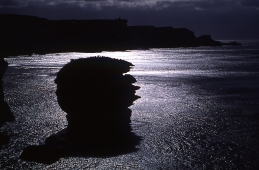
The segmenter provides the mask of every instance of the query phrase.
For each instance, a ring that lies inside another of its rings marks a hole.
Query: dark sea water
[[[203,47],[191,48],[136,50],[121,52],[83,53],[67,53],[11,57],[7,59],[9,66],[4,78],[4,86],[5,98],[16,118],[15,122],[5,124],[2,130],[8,132],[11,137],[9,144],[2,147],[0,151],[0,169],[142,169],[259,169],[259,41],[240,41],[244,46]],[[66,113],[61,110],[57,102],[55,93],[56,87],[54,80],[58,71],[71,59],[86,57],[98,55],[106,56],[131,61],[135,66],[130,73],[138,80],[136,84],[142,88],[136,93],[141,97],[132,107],[132,123],[133,131],[138,135],[143,137],[137,152],[111,157],[104,158],[80,156],[70,156],[62,158],[57,162],[50,165],[23,161],[18,158],[26,146],[42,144],[47,137],[60,131],[66,127]]]

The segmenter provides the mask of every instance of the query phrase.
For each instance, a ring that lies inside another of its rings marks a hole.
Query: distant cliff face
[[[0,15],[0,21],[1,25],[0,30],[2,34],[0,35],[1,43],[0,55],[2,56],[26,54],[39,53],[68,52],[79,51],[77,52],[98,51],[112,49],[124,38],[124,33],[126,32],[127,24],[127,20],[120,19],[114,20],[73,20],[51,21],[44,19],[35,17],[14,15]]]
[[[220,46],[223,44],[221,42],[213,40],[212,38],[211,40],[211,35],[203,35],[197,38],[199,45],[204,46]]]
[[[144,26],[131,26],[133,27],[128,27],[128,32],[130,35],[130,46],[131,44],[133,48],[160,48],[181,47],[189,47],[198,46],[198,44],[193,32],[185,28],[180,28],[176,29],[172,27],[164,27]]]
[[[75,52],[96,52],[106,50],[110,51],[117,50],[124,50],[144,48],[160,48],[183,47],[193,47],[203,45],[209,45],[213,46],[222,44],[216,42],[210,38],[196,38],[193,32],[185,28],[162,27],[146,26],[138,26],[128,27],[126,19],[104,20],[49,20],[42,18],[29,16],[13,15],[8,15],[0,14],[1,31],[0,38],[0,56],[5,57],[13,55],[17,55],[37,53]]]

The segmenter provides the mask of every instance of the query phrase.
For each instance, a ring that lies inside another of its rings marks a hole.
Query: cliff
[[[128,34],[130,34],[129,43],[130,41],[129,46],[132,48],[161,48],[182,47],[189,47],[198,46],[198,44],[193,32],[185,28],[180,28],[176,29],[172,27],[165,27],[143,26],[131,26],[133,27],[128,27]]]
[[[222,46],[223,44],[221,42],[213,40],[212,38],[211,40],[211,35],[203,35],[197,38],[197,39],[200,46]]]
[[[71,52],[75,51],[80,52],[93,52],[105,50],[117,50],[116,45],[121,43],[122,40],[127,28],[127,20],[121,20],[123,19],[115,20],[72,20],[52,21],[45,19],[30,16],[10,15],[0,15],[0,21],[1,25],[0,30],[3,34],[0,35],[1,42],[0,45],[0,56],[5,56],[27,54],[40,53]]]
[[[204,45],[217,46],[223,44],[220,42],[214,42],[210,37],[196,38],[193,32],[185,28],[162,27],[146,26],[134,26],[128,27],[126,19],[104,20],[47,20],[47,19],[30,16],[16,15],[10,15],[0,14],[0,21],[1,25],[0,30],[2,34],[0,34],[0,56],[3,57],[21,55],[29,55],[35,53],[43,54],[47,53],[68,52],[91,52],[123,50],[146,48],[161,48],[184,47],[194,47]]]

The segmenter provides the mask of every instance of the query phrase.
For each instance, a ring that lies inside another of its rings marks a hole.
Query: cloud
[[[22,7],[26,5],[26,1],[20,0],[0,0],[0,7]]]
[[[195,9],[202,10],[209,10],[227,8],[231,8],[242,7],[246,8],[250,7],[254,7],[255,9],[259,7],[259,0],[140,0],[142,1],[136,0],[0,0],[0,7],[21,7],[33,5],[53,6],[63,4],[74,6],[78,6],[82,8],[93,7],[98,9],[102,9],[108,6],[112,6],[120,8],[132,8],[149,9],[160,10],[165,8],[176,7]]]
[[[249,7],[254,7],[258,8],[259,6],[259,1],[257,0],[241,0],[240,2],[242,6]]]

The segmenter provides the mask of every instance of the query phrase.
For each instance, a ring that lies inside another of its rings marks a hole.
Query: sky
[[[0,13],[5,14],[16,14],[31,15],[49,19],[51,20],[68,19],[76,19],[80,20],[85,19],[115,19],[119,18],[128,19],[128,26],[139,25],[151,25],[159,27],[164,26],[171,26],[175,28],[187,28],[194,32],[195,36],[206,35],[210,34],[214,40],[230,40],[259,39],[259,0],[0,0]]]

